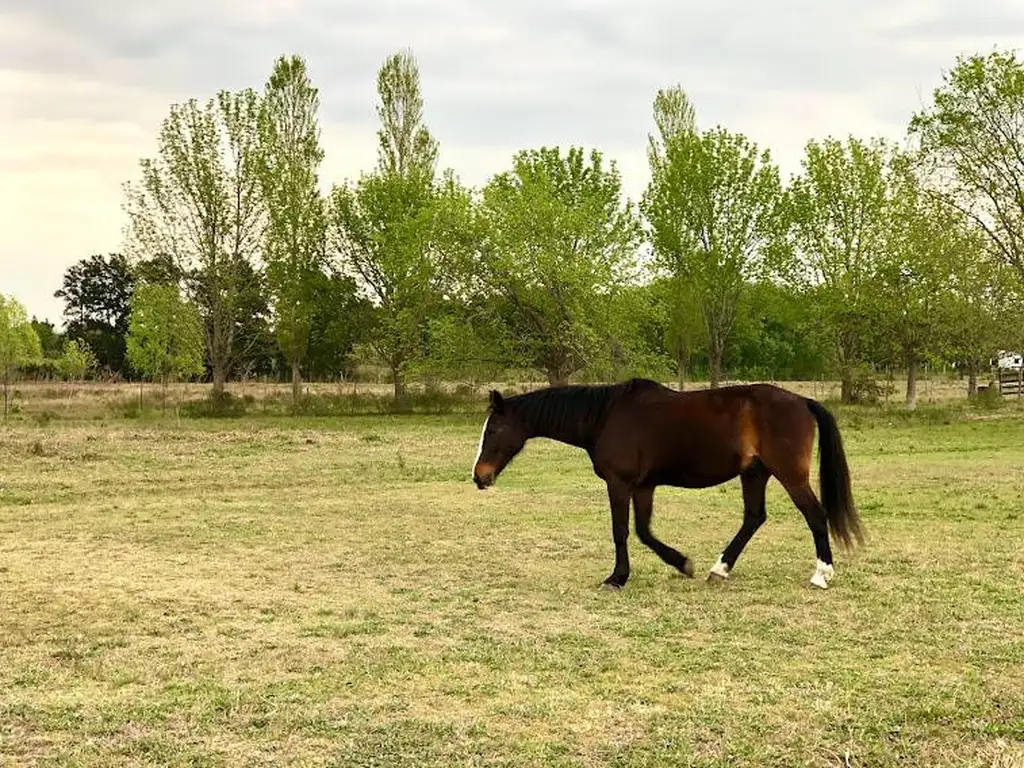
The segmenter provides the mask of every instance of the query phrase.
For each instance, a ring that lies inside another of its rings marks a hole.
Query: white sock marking
[[[812,585],[824,589],[828,589],[828,583],[834,576],[834,567],[818,559],[816,562],[816,569],[810,580]]]
[[[482,452],[486,430],[491,416],[489,414],[484,423],[482,428],[478,446],[478,451],[471,470],[471,479],[475,473],[475,468],[480,459]]]
[[[728,566],[725,564],[720,555],[715,565],[710,569],[710,573],[724,578],[728,578],[729,574]]]

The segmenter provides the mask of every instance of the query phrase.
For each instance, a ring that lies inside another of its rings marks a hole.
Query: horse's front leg
[[[608,490],[612,527],[612,534],[615,550],[615,565],[612,573],[604,580],[603,584],[616,589],[622,588],[628,579],[630,570],[627,542],[629,531],[629,511],[631,495],[629,488],[620,483],[608,481]]]

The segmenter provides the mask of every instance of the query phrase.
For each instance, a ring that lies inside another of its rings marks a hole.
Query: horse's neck
[[[544,437],[581,448],[587,448],[591,446],[594,440],[594,430],[583,425],[573,426],[549,423],[528,426],[528,438]]]
[[[588,449],[592,446],[596,438],[602,409],[592,402],[587,403],[569,393],[546,394],[543,399],[535,398],[524,399],[522,411],[528,438],[541,437],[551,439],[581,448]]]

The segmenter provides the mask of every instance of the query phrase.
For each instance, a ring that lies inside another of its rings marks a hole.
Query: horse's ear
[[[490,408],[492,412],[501,414],[504,410],[504,401],[499,391],[495,390],[490,390]]]

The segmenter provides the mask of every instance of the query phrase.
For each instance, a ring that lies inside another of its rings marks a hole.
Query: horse
[[[657,538],[651,528],[655,487],[707,488],[740,477],[744,507],[742,526],[721,552],[706,579],[712,583],[728,580],[743,549],[766,520],[765,493],[768,481],[775,476],[804,517],[812,535],[816,559],[810,585],[826,590],[835,574],[829,535],[847,551],[864,542],[863,526],[854,503],[847,460],[835,418],[821,403],[770,384],[750,384],[680,392],[648,379],[634,378],[615,384],[553,386],[505,398],[497,389],[489,391],[489,404],[472,470],[472,480],[480,491],[489,488],[531,438],[547,438],[586,450],[595,474],[607,484],[615,558],[612,572],[601,584],[613,589],[624,588],[630,574],[628,547],[630,501],[633,505],[636,533],[641,542],[685,577],[694,578],[693,560]],[[819,436],[820,501],[810,483],[815,425]]]

